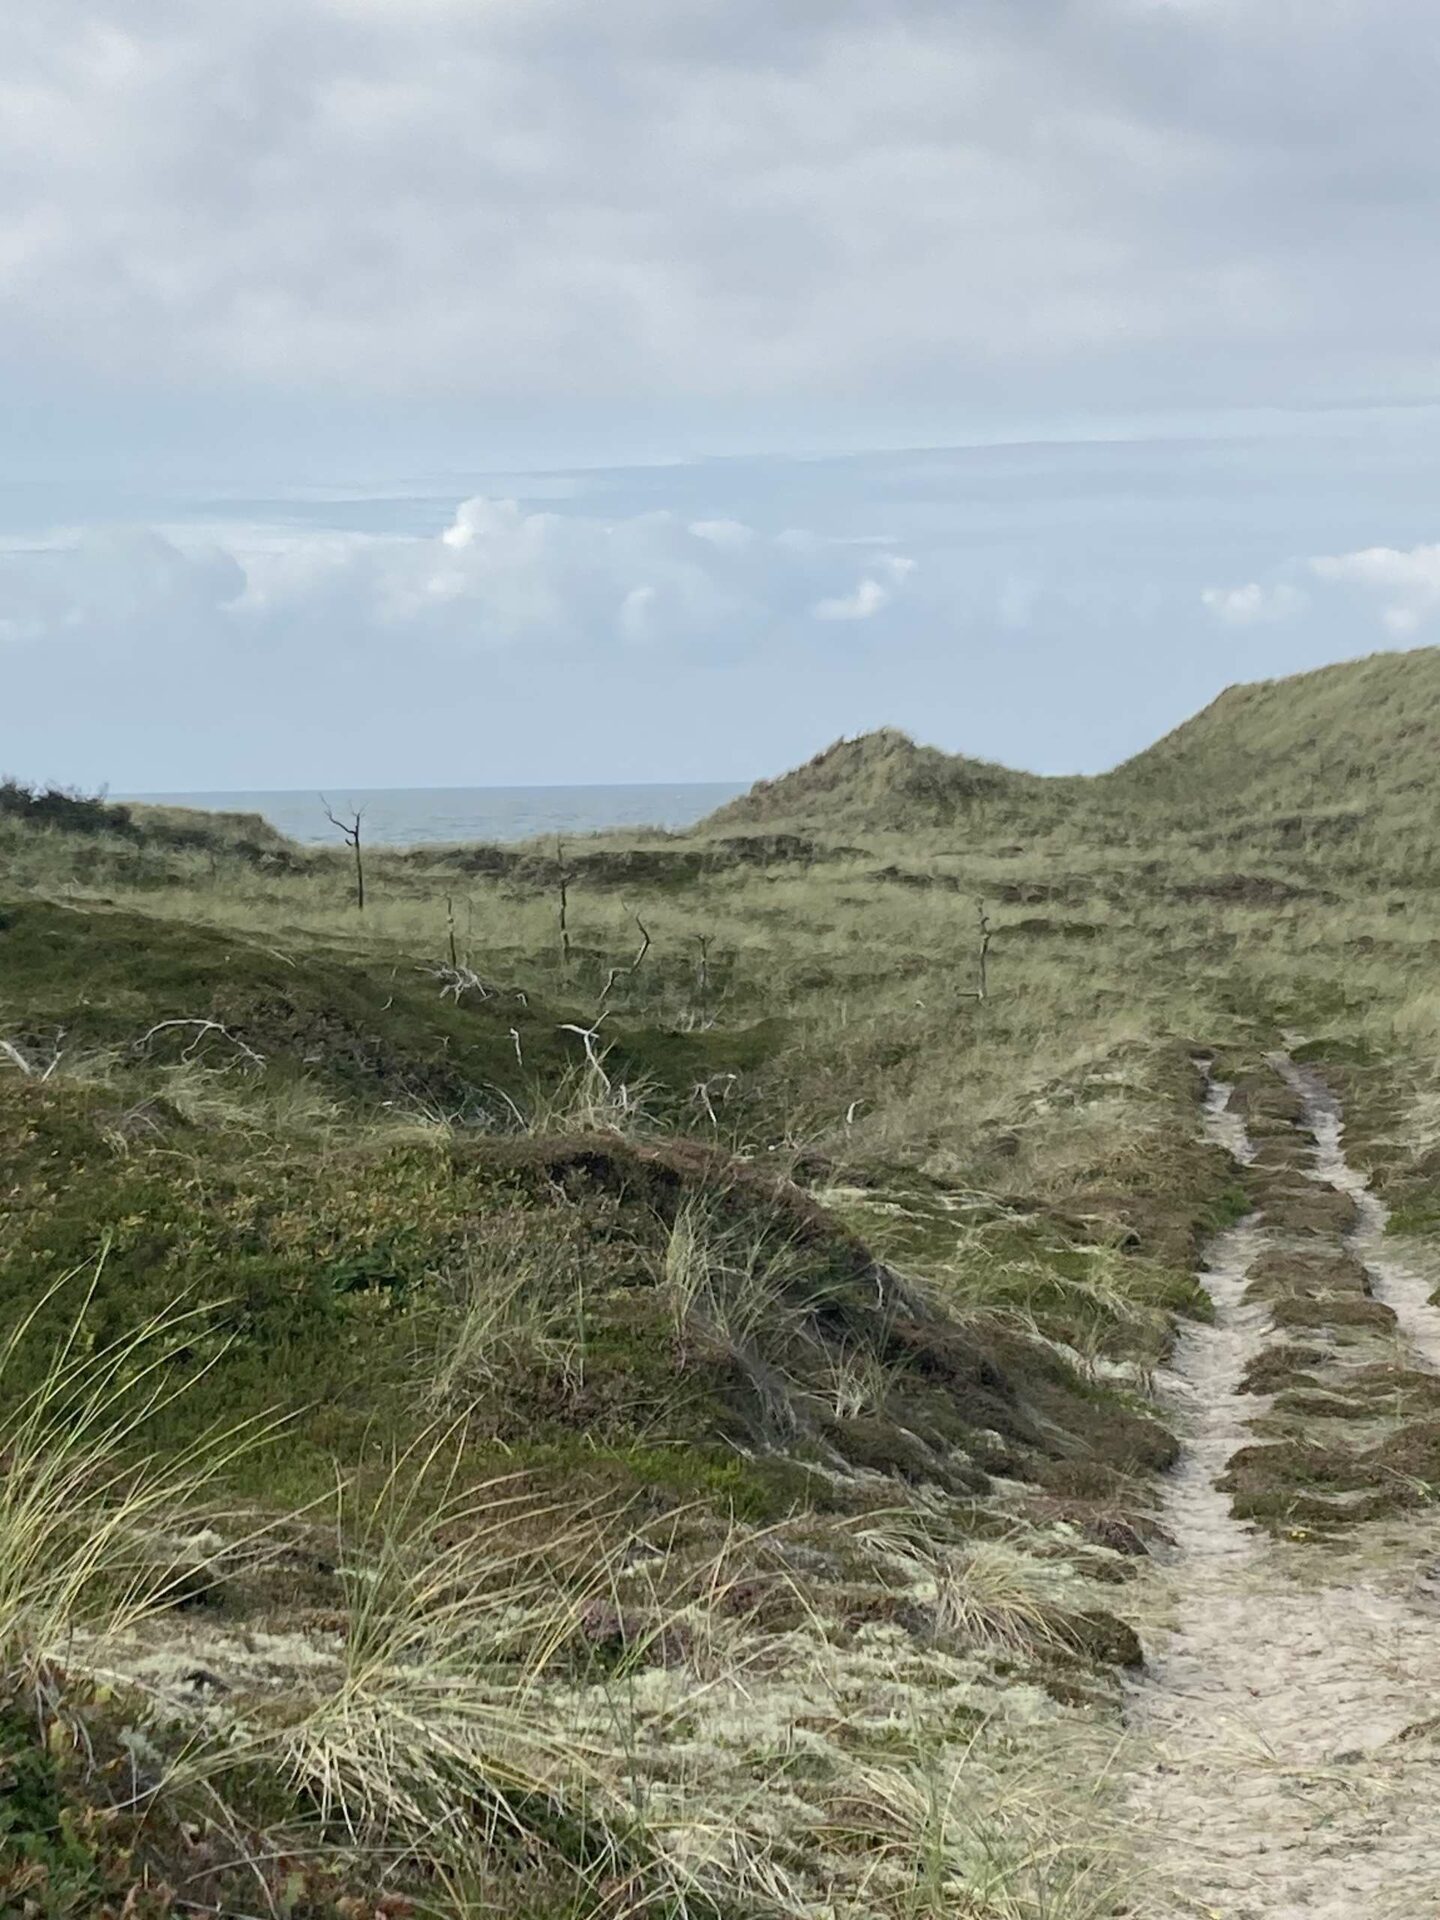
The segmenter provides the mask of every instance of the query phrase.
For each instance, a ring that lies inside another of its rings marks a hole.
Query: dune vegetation
[[[1259,1206],[1289,1206],[1296,1231],[1343,1231],[1297,1174],[1274,1049],[1318,1068],[1346,1098],[1352,1151],[1418,1244],[1440,1231],[1440,897],[1431,813],[1440,654],[1422,651],[1233,692],[1150,752],[1099,780],[1039,780],[879,734],[841,744],[691,830],[507,847],[364,849],[363,911],[350,849],[292,845],[259,821],[0,789],[0,1912],[50,1916],[814,1916],[1060,1920],[1150,1911],[1116,1762],[1126,1688],[1145,1657],[1162,1482],[1179,1446],[1158,1380],[1182,1330],[1213,1311],[1196,1271],[1206,1239]],[[1433,1376],[1394,1364],[1374,1326],[1346,1402],[1388,1400],[1385,1432],[1306,1407],[1335,1383],[1272,1357],[1276,1458],[1238,1460],[1237,1501],[1272,1529],[1341,1530],[1368,1447],[1404,1471],[1406,1511],[1432,1499]],[[1202,1059],[1239,1086],[1263,1152],[1243,1168],[1201,1129]],[[1253,1276],[1296,1351],[1315,1344],[1314,1274],[1278,1258]],[[1332,1259],[1327,1313],[1366,1317],[1364,1284]]]

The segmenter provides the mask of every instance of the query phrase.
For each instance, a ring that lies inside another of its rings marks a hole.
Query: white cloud
[[[862,621],[870,618],[889,603],[890,591],[873,577],[866,577],[847,595],[825,598],[817,602],[813,610],[817,619],[833,622]]]
[[[186,394],[202,387],[463,398],[730,399],[993,396],[996,371],[1033,370],[1069,401],[1199,391],[1376,390],[1434,367],[1431,215],[1440,169],[1425,61],[1430,11],[1417,0],[1312,8],[1297,36],[1290,8],[1101,0],[894,0],[704,0],[658,9],[648,0],[253,0],[223,9],[163,0],[48,0],[8,34],[0,86],[0,363],[66,391],[80,375],[121,393],[139,377]]]
[[[1201,593],[1202,602],[1216,619],[1228,626],[1240,627],[1282,624],[1298,616],[1309,605],[1307,595],[1292,585],[1284,581],[1268,585],[1255,581],[1235,588],[1207,588]]]
[[[1352,587],[1380,603],[1380,618],[1388,631],[1400,638],[1414,634],[1440,610],[1440,543],[1405,549],[1376,547],[1333,556],[1318,556],[1309,563],[1316,578],[1327,583]]]
[[[0,552],[0,636],[32,642],[89,636],[110,642],[175,637],[272,638],[337,653],[359,634],[427,642],[465,653],[520,646],[586,650],[618,645],[744,646],[812,620],[868,620],[889,604],[910,573],[909,559],[798,531],[769,536],[735,521],[688,521],[669,511],[610,519],[524,510],[514,502],[477,497],[462,502],[449,525],[432,537],[211,527],[205,545],[187,548],[182,530],[62,535],[41,550]]]
[[[85,529],[43,545],[0,553],[0,639],[29,642],[104,631],[115,644],[143,646],[210,625],[239,602],[246,586],[245,572],[232,555],[208,543],[185,551],[159,532],[146,528]]]
[[[1252,627],[1284,624],[1321,601],[1333,602],[1343,612],[1345,596],[1398,640],[1413,636],[1440,614],[1440,542],[1404,549],[1379,546],[1288,562],[1272,579],[1254,581],[1234,588],[1207,588],[1200,597],[1212,616],[1229,627]],[[1311,584],[1308,592],[1286,576],[1299,572]]]

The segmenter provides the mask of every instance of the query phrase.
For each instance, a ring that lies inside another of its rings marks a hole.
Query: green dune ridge
[[[1176,810],[1205,806],[1225,812],[1278,813],[1288,810],[1400,808],[1431,784],[1440,735],[1440,649],[1426,648],[1343,663],[1284,678],[1233,687],[1159,741],[1109,772],[1093,776],[1039,776],[917,744],[901,731],[885,728],[833,744],[803,766],[751,789],[710,816],[706,828],[795,823],[925,829],[970,818],[983,809],[1043,821],[1059,803],[1107,815],[1134,808]]]

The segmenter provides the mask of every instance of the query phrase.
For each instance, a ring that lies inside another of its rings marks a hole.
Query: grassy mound
[[[584,1061],[582,1040],[572,1029],[589,1024],[579,1009],[554,1008],[518,985],[465,981],[441,964],[375,964],[302,940],[288,949],[243,934],[101,907],[84,909],[31,900],[0,906],[0,1021],[10,1045],[39,1073],[58,1060],[91,1077],[133,1078],[157,1062],[244,1075],[263,1071],[269,1088],[305,1085],[369,1107],[458,1110],[495,1119],[536,1108],[538,1089],[560,1086]],[[659,1102],[680,1101],[706,1076],[752,1070],[778,1043],[775,1025],[731,1033],[610,1030],[606,1039],[609,1074],[616,1084],[652,1086]]]
[[[984,804],[1010,802],[1041,790],[1041,780],[994,764],[918,745],[906,734],[889,728],[834,743],[801,767],[773,780],[763,780],[707,818],[699,831],[708,832],[731,827],[763,827],[775,822],[812,821],[833,828],[905,829],[941,826],[971,817]]]
[[[1216,805],[1270,819],[1268,833],[1284,837],[1286,816],[1298,809],[1315,810],[1320,832],[1330,820],[1336,833],[1354,831],[1354,813],[1380,803],[1410,805],[1406,797],[1433,787],[1440,740],[1440,648],[1374,655],[1286,678],[1229,688],[1206,709],[1105,778],[1111,793],[1143,803]],[[1290,833],[1302,840],[1307,831],[1303,817],[1291,820]]]

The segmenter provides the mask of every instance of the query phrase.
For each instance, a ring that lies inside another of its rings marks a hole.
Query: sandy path
[[[1170,1385],[1186,1447],[1168,1488],[1163,1518],[1177,1545],[1168,1573],[1172,1625],[1133,1696],[1131,1719],[1147,1752],[1130,1798],[1151,1883],[1136,1909],[1149,1920],[1206,1914],[1232,1920],[1432,1920],[1440,1914],[1440,1742],[1395,1737],[1440,1710],[1440,1607],[1422,1597],[1413,1577],[1440,1527],[1367,1527],[1338,1547],[1275,1545],[1232,1517],[1229,1500],[1214,1484],[1265,1403],[1235,1390],[1245,1367],[1270,1336],[1268,1311],[1243,1301],[1247,1269],[1269,1240],[1263,1222],[1253,1218],[1215,1239],[1204,1275],[1217,1307],[1214,1326],[1187,1329],[1176,1351]],[[1347,1243],[1373,1270],[1376,1293],[1396,1309],[1414,1364],[1440,1365],[1440,1312],[1426,1304],[1424,1284],[1380,1252],[1384,1210],[1343,1156],[1340,1110],[1316,1077],[1279,1060],[1275,1065],[1305,1099],[1307,1124],[1316,1134],[1315,1177],[1355,1195],[1362,1221]],[[1222,1088],[1214,1088],[1208,1110],[1210,1135],[1244,1161],[1251,1149]]]
[[[1305,1103],[1306,1120],[1317,1141],[1316,1170],[1322,1180],[1354,1198],[1360,1217],[1357,1229],[1345,1243],[1364,1262],[1372,1278],[1374,1295],[1395,1311],[1405,1340],[1431,1369],[1440,1370],[1440,1309],[1428,1304],[1433,1281],[1420,1277],[1392,1255],[1384,1239],[1388,1210],[1369,1189],[1365,1174],[1348,1164],[1343,1153],[1343,1116],[1339,1103],[1317,1074],[1280,1056],[1275,1063],[1280,1074]]]

